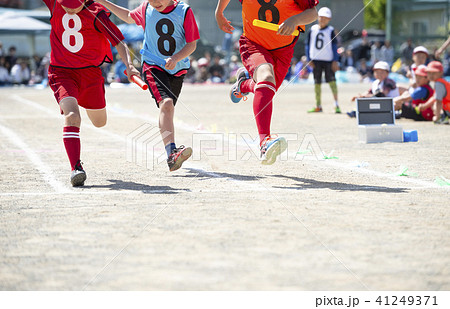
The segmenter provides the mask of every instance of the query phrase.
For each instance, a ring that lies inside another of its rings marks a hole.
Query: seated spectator
[[[196,81],[199,83],[203,83],[207,81],[208,79],[208,65],[209,61],[205,57],[201,57],[203,58],[198,59],[197,63],[198,67],[198,69],[196,73]]]
[[[29,70],[27,62],[23,59],[21,59],[17,61],[17,63],[12,67],[11,72],[11,77],[13,84],[22,84],[27,85],[29,82],[31,78],[30,70]]]
[[[360,62],[360,66],[358,70],[358,74],[359,73],[361,78],[361,82],[368,82],[372,80],[372,74],[371,70],[367,65],[367,63],[363,58]]]
[[[427,49],[423,46],[419,46],[415,48],[414,48],[412,57],[413,61],[413,63],[408,70],[406,75],[410,80],[410,92],[412,92],[414,88],[418,87],[417,86],[415,79],[415,70],[421,65],[425,65],[427,61],[428,57],[429,54]]]
[[[0,86],[9,85],[11,82],[11,78],[7,69],[5,66],[5,57],[0,57]]]
[[[353,97],[352,100],[353,102],[356,98],[367,97],[391,97],[393,98],[399,95],[399,92],[396,84],[393,80],[388,78],[389,73],[390,69],[388,63],[383,61],[378,61],[373,68],[375,80],[372,84],[372,88],[365,93]]]
[[[191,65],[185,76],[184,82],[189,83],[195,83],[196,81],[196,73],[198,69],[198,65],[197,61],[194,56],[190,55],[189,57]]]
[[[15,46],[11,46],[8,50],[8,53],[5,58],[5,64],[6,62],[5,68],[6,66],[10,73],[12,68],[16,63],[17,61],[16,51],[16,47]]]
[[[40,76],[41,78],[42,83],[45,85],[47,85],[48,81],[48,70],[50,63],[50,52],[48,52],[41,60],[41,61],[38,68],[36,70],[36,75]]]
[[[446,81],[443,77],[443,73],[444,69],[442,63],[438,61],[433,61],[428,64],[427,69],[428,77],[431,81],[435,82],[435,94],[434,98],[429,99],[426,103],[419,105],[420,112],[421,111],[430,107],[432,107],[435,103],[435,107],[434,116],[435,124],[449,124],[450,110],[450,83]],[[441,115],[442,111],[444,113]]]
[[[432,121],[434,116],[433,111],[431,107],[422,110],[419,106],[424,103],[426,103],[429,99],[433,97],[434,91],[429,84],[429,80],[427,76],[427,68],[425,65],[421,65],[415,70],[415,74],[417,86],[411,94],[407,91],[400,96],[394,98],[395,110],[401,110],[400,117],[405,118],[412,119],[418,121]]]
[[[294,72],[294,77],[298,77],[300,79],[305,80],[309,78],[310,72],[311,74],[313,70],[308,64],[307,58],[306,56],[302,56],[300,62],[299,62],[295,65]]]
[[[213,64],[210,66],[208,71],[210,75],[210,78],[211,82],[216,83],[220,83],[224,81],[224,76],[225,70],[222,64],[220,63],[221,59],[219,55],[215,55],[213,59]]]
[[[389,73],[390,69],[388,63],[383,61],[380,61],[375,64],[373,68],[375,80],[373,81],[371,89],[364,93],[353,97],[351,101],[355,101],[358,98],[383,97],[389,97],[394,98],[399,96],[399,90],[394,80],[388,78]],[[356,117],[356,111],[346,113],[350,117]]]
[[[344,70],[348,67],[355,67],[356,69],[356,65],[352,50],[348,49],[347,49],[344,54],[341,58],[341,69]],[[364,59],[360,61],[365,61]]]

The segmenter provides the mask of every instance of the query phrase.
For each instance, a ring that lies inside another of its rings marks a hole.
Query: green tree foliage
[[[364,0],[365,9],[364,13],[364,17],[365,27],[368,28],[381,29],[385,30],[386,7],[386,0]]]

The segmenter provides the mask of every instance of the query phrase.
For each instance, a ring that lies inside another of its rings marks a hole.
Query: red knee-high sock
[[[76,163],[80,160],[80,153],[81,147],[79,133],[80,129],[78,127],[72,126],[65,126],[63,129],[63,139],[65,147],[71,166],[72,170],[74,170],[74,167]]]
[[[264,81],[256,84],[254,93],[253,108],[254,113],[257,126],[260,138],[260,145],[266,136],[270,135],[270,128],[272,112],[272,100],[276,92],[276,88],[274,84],[268,81]]]
[[[242,82],[240,86],[240,89],[242,93],[254,93],[254,89],[256,84],[253,79],[250,78]]]

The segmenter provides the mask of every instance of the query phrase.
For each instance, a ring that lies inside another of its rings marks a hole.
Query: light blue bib
[[[168,13],[161,13],[154,9],[151,5],[147,5],[146,14],[146,24],[144,34],[143,49],[155,56],[162,59],[165,59],[180,51],[186,44],[184,26],[183,28],[186,13],[189,7],[188,5],[181,1],[180,1],[172,11]],[[142,56],[142,60],[149,64],[157,65],[172,75],[182,70],[190,68],[190,63],[188,57],[179,61],[174,70],[167,70],[157,61],[155,61],[155,57],[148,57],[146,51]]]

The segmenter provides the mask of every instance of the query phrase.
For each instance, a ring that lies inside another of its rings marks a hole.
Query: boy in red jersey
[[[51,31],[50,35],[51,51],[50,65],[48,74],[50,86],[65,118],[63,133],[63,139],[66,151],[72,168],[71,180],[72,186],[83,186],[86,179],[86,174],[82,167],[80,159],[80,139],[79,135],[81,120],[79,106],[84,107],[93,125],[97,127],[105,126],[107,120],[104,84],[100,66],[104,62],[112,62],[112,55],[110,47],[110,42],[117,50],[126,66],[128,76],[140,74],[131,64],[131,60],[127,48],[122,42],[124,38],[121,32],[109,19],[109,14],[104,7],[89,0],[43,0],[51,12]]]
[[[277,138],[270,135],[270,127],[272,112],[272,99],[280,86],[289,69],[297,37],[291,35],[300,25],[304,25],[314,22],[317,18],[317,12],[315,6],[319,4],[317,0],[272,0],[268,2],[263,0],[240,0],[242,4],[242,13],[244,28],[244,33],[239,40],[241,57],[246,70],[238,70],[237,75],[238,81],[233,86],[230,94],[232,102],[237,103],[250,92],[254,93],[253,109],[260,138],[262,164],[269,165],[274,163],[276,159],[287,147],[287,143],[284,137]],[[219,29],[231,34],[234,29],[223,13],[230,0],[219,0],[217,6],[215,14]],[[280,25],[277,32],[256,27],[252,25],[254,18]]]

